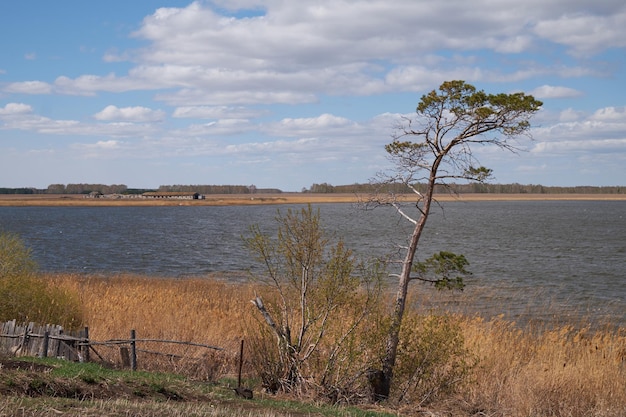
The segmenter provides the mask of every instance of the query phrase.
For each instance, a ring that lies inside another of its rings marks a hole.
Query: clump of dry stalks
[[[461,328],[465,345],[475,362],[461,388],[446,398],[440,399],[428,407],[474,415],[505,416],[626,416],[626,329],[611,327],[592,330],[588,327],[567,324],[539,327],[531,325],[519,326],[501,317],[487,319],[469,314],[454,313],[455,320]],[[250,302],[254,297],[254,289],[251,284],[231,283],[213,278],[168,279],[126,275],[103,277],[62,274],[48,277],[55,285],[79,294],[84,308],[85,323],[93,340],[127,339],[131,329],[135,329],[138,338],[179,340],[222,347],[223,351],[183,345],[143,344],[137,361],[142,369],[170,370],[205,379],[236,376],[240,341],[246,337],[256,311]],[[105,360],[119,362],[119,348],[97,348],[98,352]],[[253,379],[253,367],[244,363],[244,375]],[[169,353],[164,355],[142,351]]]

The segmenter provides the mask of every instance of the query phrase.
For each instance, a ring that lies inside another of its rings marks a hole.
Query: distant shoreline
[[[95,198],[87,198],[83,195],[72,194],[64,195],[51,195],[45,194],[23,195],[10,194],[0,195],[0,206],[16,207],[25,206],[73,206],[80,207],[135,206],[218,206],[241,205],[260,205],[322,203],[356,203],[367,197],[366,193],[362,195],[352,194],[279,193],[275,194],[209,194],[202,200],[163,199],[129,198],[113,198],[109,197]],[[476,194],[460,194],[456,196],[448,194],[438,194],[434,197],[439,201],[569,201],[626,201],[626,194],[502,194],[478,193]],[[414,199],[414,195],[408,194],[402,197],[407,201]]]

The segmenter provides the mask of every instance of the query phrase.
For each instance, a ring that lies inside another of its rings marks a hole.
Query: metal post
[[[132,372],[137,370],[137,366],[136,345],[136,334],[134,329],[130,331],[130,335],[131,361],[131,368]]]
[[[237,389],[241,387],[242,371],[243,359],[244,345],[244,341],[242,338],[240,348],[239,362],[238,379]]]

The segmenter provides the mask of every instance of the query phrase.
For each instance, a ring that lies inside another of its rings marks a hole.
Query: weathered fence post
[[[84,331],[84,344],[82,345],[82,349],[83,361],[86,362],[90,362],[89,352],[90,348],[89,341],[89,330],[88,326],[85,326]]]
[[[132,329],[130,334],[130,338],[131,358],[131,368],[132,372],[137,370],[137,366],[136,345],[136,334],[134,329]]]
[[[41,358],[46,358],[47,356],[49,344],[49,337],[50,333],[49,330],[45,330],[43,337],[43,341],[41,350],[40,355]]]
[[[21,341],[16,350],[15,353],[16,356],[26,356],[27,354],[28,337],[30,330],[29,326],[27,324],[24,329],[23,337],[22,337]]]
[[[129,351],[128,347],[124,346],[120,346],[120,355],[122,363],[122,367],[125,368],[129,368],[130,366],[130,358]]]
[[[59,358],[58,357],[60,356],[61,348],[62,343],[61,338],[62,337],[64,332],[62,331],[64,330],[60,329],[59,328],[57,337],[58,336],[56,348],[55,357]]]

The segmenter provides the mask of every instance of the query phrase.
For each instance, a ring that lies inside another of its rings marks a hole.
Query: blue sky
[[[285,0],[143,1],[26,0],[0,2],[0,187],[44,187],[57,183],[125,184],[131,187],[152,188],[167,184],[238,184],[298,191],[314,183],[347,184],[367,181],[389,165],[384,151],[399,117],[412,114],[421,96],[447,80],[462,79],[490,93],[525,91],[545,102],[533,121],[532,139],[520,142],[525,151],[515,154],[486,147],[475,151],[481,163],[494,170],[495,182],[564,186],[583,185],[626,185],[626,4],[621,0],[501,0],[397,1]]]

